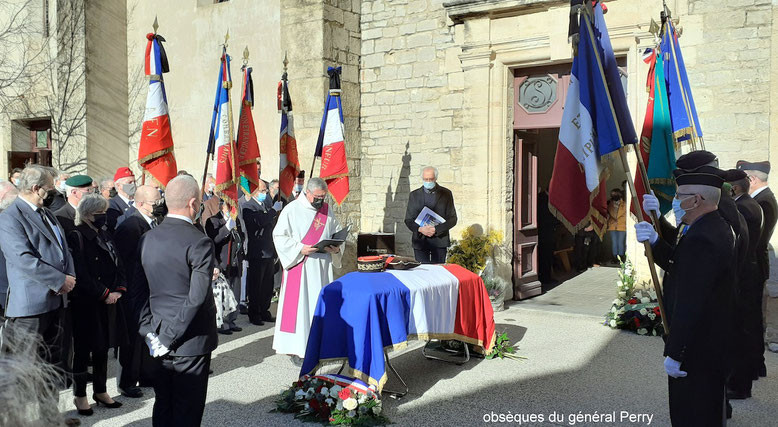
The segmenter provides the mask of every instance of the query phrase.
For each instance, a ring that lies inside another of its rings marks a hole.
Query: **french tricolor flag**
[[[573,234],[590,223],[600,235],[604,232],[607,214],[607,191],[601,191],[607,178],[607,172],[602,161],[603,156],[619,149],[623,143],[634,143],[638,141],[627,106],[626,98],[609,38],[601,4],[596,4],[592,10],[588,9],[581,13],[579,30],[578,53],[573,62],[569,87],[559,135],[559,140],[549,192],[550,209]]]
[[[329,67],[328,72],[330,79],[330,88],[326,103],[315,154],[316,157],[321,157],[320,177],[326,180],[331,195],[338,205],[344,201],[349,192],[349,172],[345,148],[340,79],[341,68]]]

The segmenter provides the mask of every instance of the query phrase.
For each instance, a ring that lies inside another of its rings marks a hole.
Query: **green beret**
[[[65,185],[77,188],[91,186],[93,181],[92,178],[86,175],[74,175],[65,181]]]

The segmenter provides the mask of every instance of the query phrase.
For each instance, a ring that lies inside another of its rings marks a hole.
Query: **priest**
[[[326,182],[320,178],[311,178],[307,184],[304,195],[293,200],[281,212],[276,226],[273,231],[273,240],[282,266],[284,270],[283,281],[278,306],[273,345],[273,349],[278,353],[291,355],[298,364],[305,353],[308,336],[319,293],[323,287],[334,280],[333,266],[340,267],[343,245],[326,247],[323,252],[317,252],[315,245],[321,241],[329,239],[341,228],[328,204],[324,202],[328,189]]]

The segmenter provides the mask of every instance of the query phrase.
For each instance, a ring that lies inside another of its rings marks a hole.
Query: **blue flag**
[[[671,21],[668,20],[665,24],[661,45],[663,57],[668,100],[673,133],[678,142],[688,140],[693,136],[692,122],[696,130],[696,136],[703,136],[691,90],[677,35]]]

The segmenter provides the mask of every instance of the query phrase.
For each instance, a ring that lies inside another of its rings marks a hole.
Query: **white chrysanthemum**
[[[367,396],[364,394],[360,394],[358,399],[358,403],[360,404],[364,404],[367,400]]]
[[[646,297],[642,297],[640,301],[642,302],[640,303],[646,304],[651,302],[650,298]]]
[[[304,390],[300,389],[298,389],[295,393],[295,398],[296,400],[300,400],[302,399],[306,396],[306,392]]]
[[[626,297],[626,292],[624,291],[619,291],[618,293],[619,297],[624,298]]]
[[[352,410],[356,408],[357,408],[358,404],[357,400],[352,397],[350,397],[343,401],[343,407],[347,410]]]
[[[648,312],[647,311],[645,308],[641,308],[639,312],[642,315],[647,315]]]
[[[615,328],[616,326],[616,320],[612,319],[611,319],[609,323],[610,327],[611,327]]]
[[[615,307],[612,307],[611,311],[612,313],[616,313],[618,309],[614,306]]]
[[[334,404],[334,400],[331,398],[327,398],[326,397],[325,402],[327,405],[331,405]]]
[[[648,315],[649,319],[654,320],[655,320],[656,316],[653,312],[652,312],[648,313]]]
[[[338,400],[336,406],[336,410],[343,410],[343,401]]]
[[[374,406],[372,409],[373,414],[377,416],[378,415],[380,415],[381,411],[381,407],[379,406]]]
[[[320,393],[326,396],[329,395],[329,388],[325,386],[321,389]]]
[[[637,331],[638,334],[641,335],[646,335],[647,333],[647,329],[643,328],[639,328]]]

